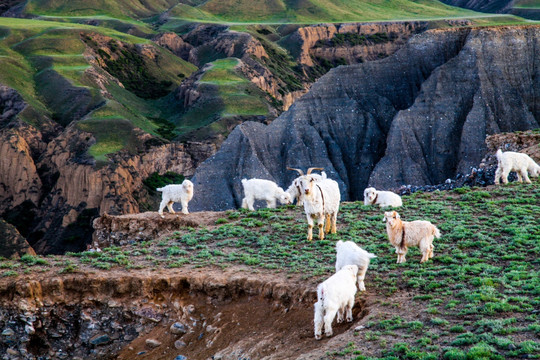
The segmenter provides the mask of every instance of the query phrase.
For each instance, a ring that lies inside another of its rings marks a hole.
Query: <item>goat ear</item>
[[[397,219],[400,219],[400,215],[396,212],[395,211],[395,215]]]

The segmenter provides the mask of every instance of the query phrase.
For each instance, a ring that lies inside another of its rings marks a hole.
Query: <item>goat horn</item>
[[[321,171],[325,168],[321,168],[311,167],[313,168],[308,168],[306,175],[308,175],[314,170],[321,170]]]
[[[293,168],[287,167],[288,170],[292,170],[297,171],[300,175],[301,176],[305,175],[304,174],[302,170],[300,169]]]

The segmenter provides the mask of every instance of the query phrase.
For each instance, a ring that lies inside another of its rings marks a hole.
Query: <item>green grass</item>
[[[474,12],[445,5],[437,1],[429,0],[412,1],[408,0],[339,0],[335,1],[323,0],[306,0],[296,5],[288,5],[284,2],[269,0],[248,1],[244,0],[210,0],[197,7],[179,4],[171,10],[171,18],[193,21],[239,23],[300,23],[343,22],[378,21],[461,17],[477,15]]]
[[[242,75],[235,69],[238,64],[238,60],[233,58],[227,58],[214,61],[211,64],[211,68],[204,73],[199,82],[201,91],[204,91],[206,95],[206,100],[201,104],[188,110],[178,122],[177,132],[181,134],[189,132],[202,126],[210,125],[218,119],[225,119],[230,117],[239,116],[268,115],[268,107],[264,100],[264,96],[259,89]]]
[[[418,193],[403,197],[404,206],[398,210],[403,220],[428,219],[440,228],[443,237],[434,241],[436,257],[423,264],[419,263],[421,255],[417,248],[410,249],[405,264],[396,264],[396,253],[387,240],[381,209],[356,202],[342,203],[338,219],[338,234],[329,236],[323,241],[305,241],[307,227],[301,207],[291,206],[254,211],[232,210],[224,212],[215,223],[199,228],[182,228],[167,237],[120,247],[109,247],[100,252],[73,253],[45,258],[26,256],[20,260],[0,260],[3,277],[17,277],[29,271],[85,272],[94,270],[127,269],[172,269],[180,267],[242,267],[243,271],[298,274],[310,287],[334,273],[335,253],[335,240],[351,240],[378,256],[371,263],[365,279],[368,294],[356,295],[362,298],[369,298],[368,314],[362,322],[366,329],[356,331],[352,343],[337,345],[336,351],[328,354],[328,359],[473,359],[538,358],[540,321],[537,310],[540,305],[540,183],[537,179],[532,185],[515,184],[489,188],[463,188],[448,192]]]
[[[134,151],[136,145],[132,130],[136,127],[156,136],[164,135],[170,138],[169,134],[162,131],[166,123],[156,123],[155,119],[162,118],[162,104],[159,100],[144,99],[129,91],[134,89],[153,90],[149,83],[155,84],[164,95],[172,90],[197,67],[182,60],[163,48],[155,46],[147,40],[106,28],[51,21],[5,18],[0,18],[0,82],[16,89],[30,105],[20,115],[21,119],[39,128],[41,120],[46,116],[65,126],[78,116],[77,112],[86,108],[88,112],[79,127],[92,133],[98,142],[89,148],[89,154],[100,162],[107,161],[106,155],[121,150]],[[138,77],[127,72],[124,88],[111,81],[105,84],[109,97],[103,97],[100,86],[86,72],[92,68],[104,76],[109,76],[100,68],[96,67],[84,56],[89,44],[95,46],[97,52],[104,45],[93,40],[97,37],[106,41],[105,45],[118,48],[117,62],[126,69],[136,71],[144,76]],[[135,45],[143,46],[153,53],[153,57],[144,57],[137,51]],[[176,109],[169,106],[171,112]]]

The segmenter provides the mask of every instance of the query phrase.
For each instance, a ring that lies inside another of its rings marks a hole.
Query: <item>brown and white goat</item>
[[[420,262],[422,263],[433,257],[433,251],[434,247],[432,243],[434,238],[440,238],[441,235],[439,229],[428,221],[423,221],[419,220],[410,222],[401,221],[399,214],[395,211],[391,211],[384,214],[384,221],[386,221],[386,229],[390,242],[396,249],[396,253],[398,254],[397,263],[403,263],[406,261],[405,256],[410,246],[418,246],[422,254],[422,258]]]

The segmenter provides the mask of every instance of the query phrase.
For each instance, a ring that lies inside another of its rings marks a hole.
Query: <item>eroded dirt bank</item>
[[[175,269],[164,271],[100,271],[92,273],[28,276],[10,281],[0,281],[0,327],[1,331],[0,352],[8,359],[173,359],[180,354],[191,359],[209,359],[268,358],[277,359],[294,358],[317,348],[321,343],[314,340],[312,323],[315,283],[295,277],[280,275],[244,273],[238,269]],[[365,312],[363,304],[357,303],[355,307],[355,320],[360,319]],[[335,333],[339,335],[351,327],[355,323],[335,326]]]

